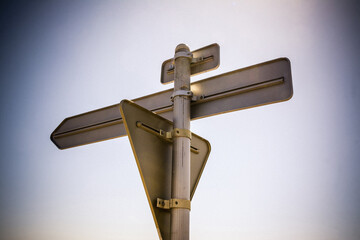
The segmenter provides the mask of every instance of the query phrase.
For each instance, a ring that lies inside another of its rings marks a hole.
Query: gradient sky
[[[28,240],[73,240],[158,239],[148,203],[127,137],[61,151],[50,141],[49,136],[64,118],[170,88],[160,84],[160,69],[163,61],[173,56],[176,44],[185,43],[193,50],[217,42],[220,46],[221,63],[217,70],[193,77],[192,81],[198,80],[280,57],[287,57],[291,60],[294,91],[294,97],[289,101],[193,121],[191,130],[211,142],[212,151],[192,202],[191,221],[191,239],[304,240],[360,240],[360,130],[359,5],[349,1],[291,1],[287,0],[261,1],[114,1],[97,1],[3,1],[0,5],[0,51],[1,145],[1,239]]]

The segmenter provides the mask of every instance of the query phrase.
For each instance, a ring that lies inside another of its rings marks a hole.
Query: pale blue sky
[[[1,231],[5,239],[32,240],[71,240],[158,239],[155,227],[136,165],[127,137],[66,150],[59,151],[49,139],[51,132],[67,117],[170,88],[160,84],[160,69],[163,61],[172,57],[177,44],[185,43],[193,50],[217,42],[220,46],[221,56],[220,67],[216,70],[193,77],[193,81],[280,57],[287,57],[291,60],[294,94],[290,101],[198,120],[191,122],[192,131],[210,141],[212,151],[192,202],[191,221],[191,239],[304,240],[355,240],[360,238],[360,135],[359,26],[359,4],[343,1],[224,1],[114,1],[38,1],[1,5],[0,87],[2,107],[1,112],[1,162],[2,204]]]

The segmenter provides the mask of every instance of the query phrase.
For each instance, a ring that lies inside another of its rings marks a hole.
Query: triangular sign
[[[173,128],[172,122],[132,102],[128,100],[123,100],[120,104],[120,110],[136,161],[147,196],[160,239],[166,240],[170,240],[170,211],[165,209],[157,208],[157,198],[166,199],[171,199],[172,150],[172,140],[166,137],[166,132],[171,132]],[[190,182],[191,198],[192,198],[207,160],[210,153],[210,143],[196,134],[192,134],[191,147],[191,176]]]

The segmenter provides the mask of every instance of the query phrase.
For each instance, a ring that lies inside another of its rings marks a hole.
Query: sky
[[[124,137],[61,151],[50,141],[50,133],[67,117],[118,103],[123,99],[132,99],[173,87],[160,84],[161,62],[172,57],[178,43],[185,43],[193,50],[215,43],[220,44],[220,68],[191,78],[192,82],[280,57],[288,57],[291,62],[294,93],[293,98],[288,101],[192,121],[190,130],[211,142],[212,150],[192,202],[190,235],[192,239],[301,240],[360,240],[360,120],[359,41],[359,4],[351,1],[260,0],[246,1],[115,1],[40,1],[3,1],[0,5],[0,96],[2,105],[0,118],[1,142],[0,178],[1,238],[15,240],[68,240],[159,239],[128,139]]]

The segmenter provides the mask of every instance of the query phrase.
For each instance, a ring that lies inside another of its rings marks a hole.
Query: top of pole
[[[190,52],[190,51],[189,47],[185,44],[182,43],[178,45],[177,46],[175,50],[175,53],[180,52]]]

